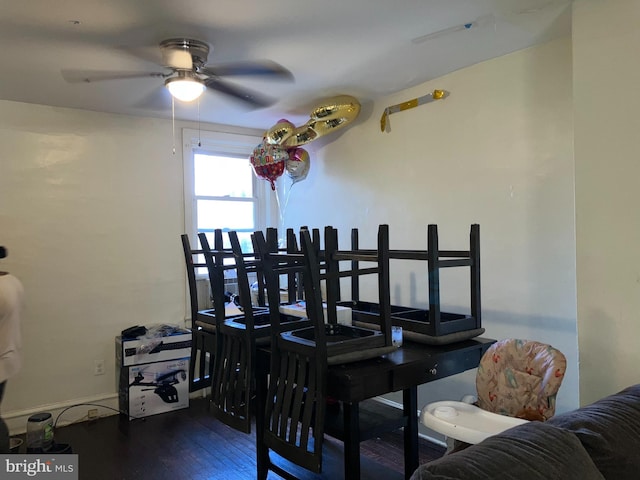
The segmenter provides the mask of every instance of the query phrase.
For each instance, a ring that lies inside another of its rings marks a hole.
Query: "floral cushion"
[[[542,420],[547,420],[552,417],[555,411],[555,398],[563,380],[566,368],[566,357],[558,350],[546,344],[534,341],[514,339],[507,339],[495,343],[487,351],[480,361],[476,378],[476,385],[478,397],[478,406],[487,411],[510,416],[520,416],[531,419],[538,417]]]

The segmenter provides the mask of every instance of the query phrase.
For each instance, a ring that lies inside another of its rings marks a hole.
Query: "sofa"
[[[422,465],[412,475],[411,480],[600,480],[640,480],[640,384],[625,389],[582,408],[555,416],[545,422],[532,422],[512,428],[467,448]]]

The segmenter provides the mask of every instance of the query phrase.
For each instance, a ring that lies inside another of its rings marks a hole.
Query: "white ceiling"
[[[198,104],[176,104],[176,118],[199,121],[267,129],[282,117],[299,126],[307,121],[313,104],[337,94],[354,95],[363,105],[382,95],[388,95],[464,67],[570,33],[570,0],[217,0],[0,0],[0,99],[135,115],[171,117],[171,103],[161,78],[145,78],[86,83],[66,83],[60,72],[64,69],[158,72],[156,64],[142,58],[141,52],[155,52],[155,46],[165,38],[184,37],[205,41],[213,47],[208,59],[208,65],[241,60],[270,59],[288,68],[296,79],[292,82],[234,77],[233,82],[279,99],[269,108],[252,111],[216,92],[207,92]],[[158,98],[165,100],[159,109]]]

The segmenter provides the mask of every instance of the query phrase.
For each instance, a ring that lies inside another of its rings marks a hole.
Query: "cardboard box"
[[[147,364],[143,364],[120,368],[119,403],[120,410],[130,416],[130,420],[189,407],[189,358],[182,358]]]
[[[172,335],[155,338],[138,337],[137,339],[124,339],[120,336],[116,337],[116,348],[117,366],[128,366],[146,363],[150,363],[179,358],[185,358],[190,357],[192,337],[191,332],[181,330],[177,333]]]
[[[190,331],[179,330],[172,334],[154,338],[139,337],[135,339],[124,339],[120,336],[116,336],[116,368],[119,372],[118,379],[119,409],[130,416],[130,420],[189,407],[189,365],[192,339]]]

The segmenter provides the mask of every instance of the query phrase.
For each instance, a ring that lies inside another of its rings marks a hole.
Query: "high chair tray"
[[[440,401],[428,404],[423,408],[420,415],[421,421],[424,425],[446,436],[471,444],[479,443],[486,438],[500,433],[505,430],[529,422],[525,420],[489,412],[469,403],[454,401]]]

